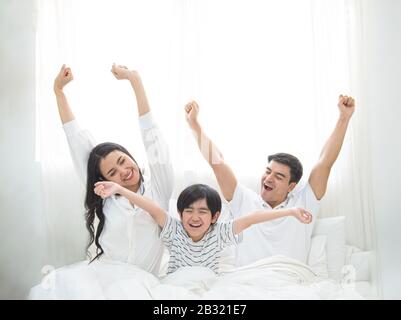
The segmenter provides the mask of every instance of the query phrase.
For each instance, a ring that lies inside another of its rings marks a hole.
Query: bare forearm
[[[151,200],[148,198],[133,192],[125,188],[120,187],[118,193],[128,199],[130,202],[132,204],[139,207],[150,214],[155,221],[163,228],[166,216],[166,212]]]
[[[140,116],[144,115],[150,111],[150,107],[147,98],[145,90],[142,81],[140,77],[136,75],[137,76],[131,76],[129,80],[130,80],[131,85],[135,93],[137,104],[138,111],[138,115]]]
[[[308,181],[312,189],[317,200],[322,199],[326,192],[329,177],[332,167],[337,159],[342,147],[349,122],[355,109],[355,102],[353,98],[348,96],[340,95],[338,103],[338,107],[340,112],[339,118],[334,130],[328,139],[322,150],[318,161],[312,170]]]
[[[196,123],[192,123],[191,128],[194,134],[197,141],[198,146],[203,156],[209,164],[213,170],[218,183],[224,197],[227,201],[231,201],[233,197],[237,184],[237,180],[233,171],[225,162],[222,154],[214,144],[206,135],[203,131],[199,123],[195,122]]]
[[[251,214],[239,218],[234,221],[234,233],[237,234],[241,233],[244,230],[255,224],[256,224],[276,219],[284,217],[293,215],[293,211],[290,209],[280,209],[282,210],[262,211],[257,211]]]
[[[200,124],[196,123],[191,126],[193,132],[199,148],[202,154],[202,155],[212,168],[217,165],[222,164],[223,160],[223,155],[217,147],[204,132]]]
[[[67,123],[75,119],[75,117],[70,107],[67,99],[62,89],[55,89],[54,92],[55,92],[58,108],[60,118],[63,124]]]
[[[350,118],[340,117],[338,121],[334,130],[327,141],[322,150],[319,161],[322,165],[329,169],[332,167],[338,157],[342,147]]]

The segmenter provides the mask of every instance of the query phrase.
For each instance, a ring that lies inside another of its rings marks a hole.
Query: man
[[[340,95],[338,103],[339,117],[335,128],[323,148],[318,161],[313,168],[306,184],[295,193],[293,191],[302,176],[303,170],[300,161],[294,156],[284,153],[275,154],[268,157],[268,164],[260,182],[260,194],[238,183],[233,171],[225,161],[222,154],[204,132],[198,120],[199,107],[196,102],[189,102],[185,108],[187,122],[197,138],[198,145],[203,155],[213,170],[223,195],[228,202],[231,211],[235,218],[252,212],[256,210],[275,210],[290,207],[301,207],[312,213],[314,222],[317,216],[320,201],[325,194],[331,169],[340,152],[349,122],[355,109],[355,100],[351,97]],[[245,231],[243,242],[238,246],[236,262],[237,266],[245,265],[260,259],[274,255],[284,255],[306,263],[310,247],[311,237],[314,223],[307,225],[300,224],[291,217],[285,217],[253,226]]]

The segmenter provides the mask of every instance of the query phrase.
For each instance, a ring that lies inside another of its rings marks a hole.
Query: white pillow
[[[180,216],[177,210],[177,199],[173,198],[172,197],[169,201],[169,214],[170,216],[175,218],[180,219]]]
[[[367,251],[360,251],[362,252],[357,252],[352,254],[350,260],[350,265],[352,265],[355,269],[355,281],[370,281],[370,270],[371,256],[371,252]]]
[[[312,235],[312,237],[318,235],[327,235],[326,246],[326,252],[328,269],[328,273],[329,277],[334,279],[340,281],[342,277],[342,269],[345,263],[346,250],[345,227],[345,216],[341,216],[337,217],[317,219]]]
[[[311,238],[311,246],[308,258],[308,264],[317,275],[322,278],[328,278],[327,258],[326,254],[326,250],[327,236],[325,235],[317,235]]]
[[[370,271],[371,267],[371,261],[373,256],[371,251],[363,251],[359,248],[355,246],[351,245],[346,245],[346,258],[345,263],[355,268],[355,281],[370,281],[371,279]]]

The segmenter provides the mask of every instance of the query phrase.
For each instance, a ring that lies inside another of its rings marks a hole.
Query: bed
[[[182,299],[199,300],[205,299],[210,300],[287,299],[378,299],[370,282],[370,267],[371,253],[362,251],[356,247],[345,245],[345,217],[318,219],[315,226],[307,265],[284,256],[274,256],[257,261],[250,265],[239,268],[234,267],[235,252],[231,247],[225,251],[221,261],[220,273],[218,276],[211,270],[201,267],[193,267],[183,268],[170,275],[165,274],[168,258],[167,252],[163,257],[161,274],[157,277],[134,266],[119,262],[103,260],[88,265],[86,261],[60,268],[47,275],[40,284],[30,290],[28,299],[139,299],[178,300]]]

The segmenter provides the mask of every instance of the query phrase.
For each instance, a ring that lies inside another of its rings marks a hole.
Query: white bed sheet
[[[264,299],[363,299],[362,295],[358,293],[354,286],[342,285],[334,280],[328,279],[323,280],[316,275],[309,266],[283,256],[277,256],[263,259],[245,267],[233,269],[218,276],[208,268],[196,267],[183,268],[161,279],[132,265],[102,260],[88,265],[87,262],[82,262],[56,270],[44,278],[43,282],[30,290],[29,299],[155,299],[167,300],[192,299],[196,300],[209,299],[236,300]]]

